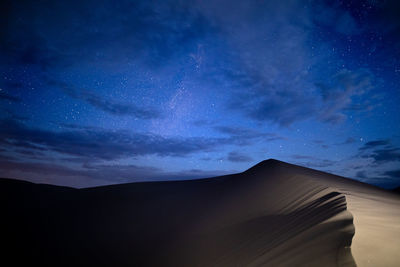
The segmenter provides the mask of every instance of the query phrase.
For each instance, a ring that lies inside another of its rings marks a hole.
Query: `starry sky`
[[[335,1],[313,0],[283,0],[261,1],[217,0],[109,1],[105,0],[37,1],[5,0],[0,4],[0,177],[14,178],[43,183],[81,187],[130,182],[208,177],[243,171],[262,160],[272,158],[329,172],[388,188],[400,185],[400,5],[394,0]]]

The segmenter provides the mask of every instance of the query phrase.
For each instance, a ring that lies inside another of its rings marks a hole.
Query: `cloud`
[[[266,90],[258,94],[242,96],[234,102],[230,104],[230,108],[241,110],[244,114],[253,119],[259,121],[271,121],[283,126],[287,126],[297,121],[306,119],[312,116],[314,112],[313,105],[304,105],[304,103],[311,101],[312,103],[312,99],[308,99],[299,93],[286,91],[268,91]]]
[[[219,52],[219,56],[224,63],[211,67],[209,76],[215,77],[215,81],[218,86],[230,91],[232,95],[227,102],[227,108],[259,122],[270,122],[283,126],[289,126],[295,122],[313,119],[329,123],[337,123],[343,121],[346,117],[346,111],[353,109],[360,111],[372,108],[369,102],[361,100],[361,96],[368,92],[372,87],[374,77],[368,70],[354,69],[348,70],[344,69],[336,73],[337,69],[328,68],[325,62],[330,61],[334,62],[339,60],[336,54],[332,52],[331,44],[322,42],[318,47],[312,45],[315,41],[314,29],[319,31],[320,24],[316,23],[314,10],[309,5],[305,7],[303,1],[269,1],[261,3],[251,1],[236,3],[221,0],[202,11],[219,26],[224,35],[226,44],[229,48]],[[343,24],[351,22],[357,28],[356,22],[349,12],[338,6],[331,6],[331,11]],[[227,16],[225,6],[230,6],[231,10]],[[358,31],[349,27],[340,31]],[[323,2],[321,9],[328,8],[327,3]],[[323,77],[324,83],[318,82]]]
[[[159,168],[146,166],[141,166],[130,164],[126,165],[118,164],[86,164],[70,166],[66,164],[47,163],[35,162],[22,162],[17,160],[3,159],[0,154],[0,177],[7,178],[22,178],[26,180],[38,183],[44,183],[62,185],[76,187],[89,187],[112,184],[145,181],[156,181],[192,179],[213,177],[227,174],[233,172],[214,170],[216,171],[207,171],[195,169],[185,170],[174,172],[165,171]]]
[[[230,109],[242,112],[246,116],[258,121],[269,121],[282,126],[289,126],[295,122],[310,119],[316,119],[322,122],[335,124],[343,121],[347,118],[346,111],[359,112],[372,110],[375,106],[365,96],[373,91],[374,87],[374,76],[366,69],[348,70],[344,69],[333,75],[325,82],[318,82],[310,83],[307,78],[300,75],[291,79],[293,80],[279,76],[272,81],[270,76],[265,77],[264,74],[256,73],[262,70],[257,69],[247,70],[229,76],[230,79],[240,84],[234,94],[228,105]],[[284,74],[285,69],[272,71]],[[296,73],[301,73],[300,68]],[[297,82],[298,78],[302,80]]]
[[[356,174],[356,176],[357,178],[366,179],[367,177],[365,173],[365,171],[358,171]]]
[[[293,154],[295,155],[291,155],[291,157],[298,161],[294,163],[296,164],[311,168],[325,168],[337,165],[337,162],[332,160],[318,158],[313,156],[305,155]]]
[[[359,148],[359,155],[363,158],[368,158],[373,159],[374,164],[382,164],[384,163],[400,161],[400,148],[395,146],[391,144],[391,141],[387,139],[378,140],[367,142],[363,146]]]
[[[59,164],[47,162],[46,163],[38,162],[24,162],[0,159],[0,174],[2,177],[17,178],[22,178],[34,182],[55,184],[76,187],[87,187],[111,184],[151,180],[158,177],[162,178],[165,174],[159,169],[153,167],[149,167],[132,165],[96,165],[70,166],[66,164]]]
[[[231,141],[236,144],[241,145],[247,145],[251,144],[255,142],[269,142],[277,140],[281,140],[285,138],[273,133],[268,133],[260,132],[256,130],[240,127],[220,126],[216,126],[212,128],[218,132],[228,136]]]
[[[336,31],[342,34],[347,35],[352,35],[359,34],[360,32],[360,27],[354,18],[350,13],[349,11],[345,11],[341,14],[340,14],[336,20],[334,20],[336,23],[336,28],[335,26]]]
[[[178,172],[166,173],[162,176],[169,180],[197,179],[202,178],[209,178],[224,175],[235,173],[237,173],[237,171],[225,171],[217,170],[207,171],[199,169],[189,169],[191,170],[186,170]]]
[[[380,140],[370,141],[364,144],[360,149],[361,150],[365,150],[372,149],[377,147],[386,146],[390,144],[390,140],[386,139],[384,140]]]
[[[393,170],[384,172],[384,175],[391,178],[396,179],[400,179],[400,169],[395,169],[397,170]]]
[[[337,162],[332,160],[322,159],[323,160],[310,161],[303,164],[301,165],[303,165],[310,168],[325,168],[329,167],[334,166],[338,163]]]
[[[341,143],[337,144],[340,145],[345,145],[352,144],[356,143],[357,140],[356,139],[352,137],[348,137],[346,140]]]
[[[302,155],[295,154],[295,155],[290,156],[295,159],[302,159],[315,160],[316,158],[312,156]]]
[[[318,1],[314,7],[314,14],[313,19],[317,25],[323,26],[325,31],[329,31],[338,33],[346,36],[360,34],[363,29],[349,11],[344,9],[340,7],[340,4],[332,2],[333,3],[328,4],[327,1]]]
[[[372,152],[373,153],[367,156],[373,158],[375,163],[383,163],[396,161],[400,161],[400,148],[394,147],[392,147],[390,148],[381,149],[375,150]]]
[[[21,122],[9,120],[2,120],[0,123],[0,128],[3,129],[0,133],[0,144],[11,151],[17,149],[25,149],[38,152],[49,153],[55,152],[79,158],[83,160],[113,160],[125,158],[134,158],[140,156],[149,155],[181,157],[198,152],[210,152],[227,145],[239,145],[241,146],[249,144],[248,138],[254,141],[257,138],[274,140],[275,136],[267,135],[256,135],[252,136],[248,133],[244,132],[240,135],[233,135],[225,137],[215,138],[191,137],[192,138],[163,137],[158,135],[120,130],[119,131],[88,127],[67,127],[62,130],[53,131],[30,127]]]
[[[384,188],[391,189],[400,185],[400,169],[393,169],[395,170],[384,171],[378,174],[375,178],[367,177],[366,177],[365,181],[380,186]]]
[[[185,139],[173,138],[165,138],[155,135],[123,131],[95,130],[88,129],[82,130],[51,131],[27,127],[23,124],[12,121],[4,120],[0,122],[0,128],[4,129],[0,134],[0,142],[3,146],[27,148],[44,151],[51,151],[86,158],[90,158],[108,160],[146,155],[173,156],[184,156],[191,153],[202,151],[213,151],[216,147],[232,142],[226,139],[189,138]]]
[[[103,111],[113,115],[120,116],[132,116],[136,118],[143,119],[153,119],[160,118],[161,114],[159,110],[148,108],[137,107],[135,103],[122,103],[116,102],[110,99],[106,99],[97,95],[92,92],[81,90],[80,92],[74,91],[70,89],[63,89],[72,98],[84,101],[93,106]]]
[[[215,124],[215,122],[207,120],[206,120],[200,119],[202,120],[196,120],[192,122],[193,125],[197,127],[204,127],[213,126],[211,125]]]
[[[21,101],[21,99],[19,98],[6,93],[7,92],[3,92],[0,88],[0,100],[3,100],[17,103]]]
[[[250,162],[254,160],[250,157],[240,152],[234,151],[233,151],[229,153],[227,159],[232,162]]]
[[[194,153],[215,151],[226,145],[234,145],[238,142],[228,137],[220,138],[165,138],[157,135],[124,131],[111,131],[99,128],[87,127],[80,127],[72,125],[53,131],[28,126],[22,122],[7,120],[1,120],[0,125],[1,130],[0,135],[0,175],[7,177],[23,178],[33,181],[82,187],[114,183],[155,180],[188,179],[206,177],[227,174],[222,171],[210,171],[190,170],[175,172],[166,172],[158,168],[126,164],[116,161],[122,159],[134,159],[140,156],[155,155],[161,157],[184,157]]]
[[[316,85],[320,91],[322,99],[321,108],[319,114],[319,119],[326,122],[337,123],[343,121],[347,116],[343,113],[348,109],[367,110],[371,108],[366,100],[360,98],[373,88],[372,83],[372,74],[365,70],[361,70],[355,71],[343,70],[333,76],[329,83],[330,84],[318,83]]]

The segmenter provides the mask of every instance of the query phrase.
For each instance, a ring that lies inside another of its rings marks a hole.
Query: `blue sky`
[[[262,160],[272,158],[334,173],[385,187],[400,185],[400,87],[400,8],[396,1],[224,1],[41,1],[37,2],[16,0],[2,2],[0,50],[0,176],[32,181],[81,187],[125,182],[206,177],[242,171]]]

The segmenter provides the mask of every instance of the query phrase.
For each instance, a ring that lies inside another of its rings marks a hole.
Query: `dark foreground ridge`
[[[4,179],[0,179],[1,208],[2,212],[1,229],[2,242],[7,246],[1,253],[2,260],[18,266],[22,264],[64,266],[78,265],[135,266],[355,266],[350,247],[354,231],[353,218],[348,210],[345,196],[328,186],[328,181],[339,177],[274,160],[266,160],[242,173],[214,178],[189,181],[138,183],[83,189],[76,189]]]
[[[391,190],[394,192],[400,194],[400,186],[398,187],[397,187]]]

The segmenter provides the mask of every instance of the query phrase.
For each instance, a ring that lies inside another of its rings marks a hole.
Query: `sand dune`
[[[352,180],[274,160],[266,160],[242,173],[214,178],[185,181],[137,183],[80,189],[34,184],[15,180],[1,179],[2,237],[8,248],[0,253],[3,260],[12,259],[15,264],[28,262],[57,265],[160,266],[400,266],[400,195]]]

